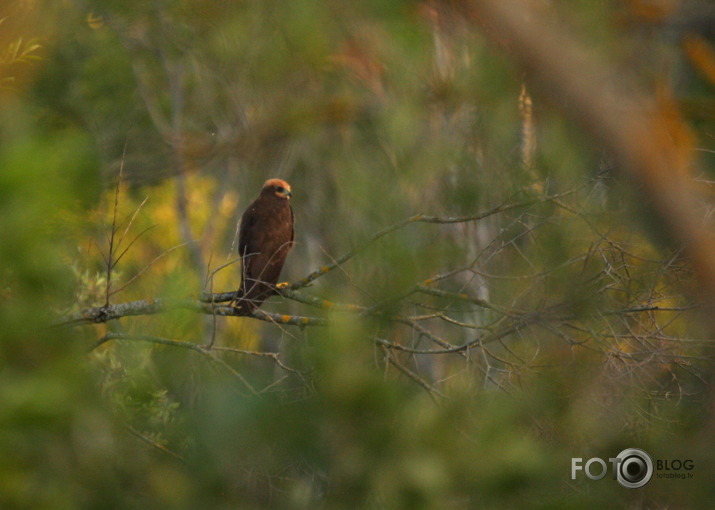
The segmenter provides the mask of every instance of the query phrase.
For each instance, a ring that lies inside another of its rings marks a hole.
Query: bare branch
[[[150,315],[164,313],[174,310],[183,309],[205,314],[230,317],[231,316],[245,316],[233,307],[227,306],[214,306],[204,302],[191,299],[160,299],[141,300],[106,306],[85,309],[65,317],[56,322],[56,326],[103,323],[130,316]],[[272,323],[302,326],[324,326],[328,322],[325,318],[298,316],[266,312],[258,309],[247,317]]]
[[[117,243],[117,249],[119,248],[131,227],[141,209],[142,209],[148,200],[150,196],[146,196],[144,199],[134,211],[129,221],[128,222],[122,235]],[[117,261],[128,250],[128,248],[118,257]],[[130,247],[136,239],[130,243]]]
[[[703,214],[698,210],[693,183],[689,180],[691,160],[682,156],[692,148],[680,145],[670,136],[673,120],[662,113],[653,99],[631,92],[635,89],[624,82],[623,76],[614,76],[562,30],[554,29],[528,3],[502,0],[476,0],[471,3],[473,19],[490,27],[482,32],[497,45],[505,46],[542,91],[559,98],[556,105],[569,105],[563,111],[588,131],[610,151],[619,163],[615,167],[631,179],[676,249],[683,248],[699,278],[700,290],[715,309],[715,240],[702,221]],[[710,328],[715,331],[715,322],[709,314]]]
[[[579,190],[575,189],[567,192],[533,198],[518,202],[510,203],[506,202],[487,211],[473,215],[453,217],[430,216],[421,214],[415,215],[385,228],[368,238],[364,243],[328,264],[313,272],[304,278],[292,284],[288,289],[295,290],[306,286],[319,277],[337,268],[374,242],[384,236],[413,223],[453,224],[470,222],[482,220],[491,216],[513,210],[534,205],[540,203],[548,202],[568,196]]]
[[[210,349],[216,351],[226,352],[256,357],[269,358],[279,367],[285,371],[300,375],[299,371],[286,365],[281,361],[279,353],[273,352],[254,351],[235,348],[231,347],[214,346]]]
[[[115,266],[128,251],[134,243],[146,233],[156,227],[156,225],[151,225],[139,233],[129,244],[115,260]],[[121,243],[121,239],[117,245],[117,249]]]
[[[186,245],[186,243],[182,243],[166,250],[156,257],[147,265],[126,282],[122,286],[111,293],[110,295],[113,295],[123,290],[136,280],[143,274],[155,263],[167,254],[181,247]]]
[[[434,395],[444,398],[448,398],[446,396],[427,382],[424,379],[414,372],[406,367],[397,360],[394,355],[386,346],[379,344],[383,351],[386,360],[393,366],[424,389],[425,389],[434,402],[438,403]]]
[[[115,192],[112,220],[111,231],[109,238],[109,248],[106,260],[107,264],[106,273],[105,306],[109,306],[109,299],[111,295],[111,279],[112,271],[116,263],[114,259],[115,246],[114,246],[116,233],[117,229],[116,224],[117,214],[119,203],[120,188],[123,178],[123,172],[127,146],[127,142],[125,141]]]
[[[509,309],[489,302],[480,298],[469,295],[465,293],[456,293],[445,291],[424,285],[417,285],[416,288],[419,292],[430,295],[468,302],[475,304],[481,307],[495,311],[505,315],[512,316],[520,315],[524,313],[523,311]],[[427,280],[430,282],[434,280]]]
[[[142,441],[146,443],[152,447],[182,462],[185,462],[185,458],[163,445],[153,440],[131,426],[127,426],[127,430],[133,435]]]
[[[201,345],[190,342],[183,341],[179,341],[171,339],[146,335],[138,335],[109,332],[93,347],[95,348],[111,340],[124,340],[141,341],[156,344],[182,348],[191,350],[200,354],[206,357],[229,372],[234,377],[238,380],[248,389],[250,393],[257,396],[259,394],[252,385],[237,371],[222,359],[216,356],[208,349]]]

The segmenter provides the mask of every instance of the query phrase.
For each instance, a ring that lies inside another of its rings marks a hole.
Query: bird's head
[[[291,191],[291,187],[285,180],[273,178],[266,181],[262,189],[262,193],[267,193],[272,194],[280,198],[288,199],[292,196]]]

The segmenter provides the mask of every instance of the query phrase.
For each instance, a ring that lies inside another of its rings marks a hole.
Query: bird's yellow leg
[[[276,286],[277,289],[283,289],[287,288],[290,284],[289,282],[280,282],[282,283],[277,283]]]

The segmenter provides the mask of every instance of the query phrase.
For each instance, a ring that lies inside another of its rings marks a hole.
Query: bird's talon
[[[277,284],[276,283],[276,288],[280,290],[287,288],[290,285],[289,282],[282,282]]]

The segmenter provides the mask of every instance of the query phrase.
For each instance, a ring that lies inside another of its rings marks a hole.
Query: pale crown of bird
[[[291,191],[291,187],[285,180],[273,178],[266,181],[262,189],[263,192],[271,192],[280,198],[290,199],[292,195]]]

